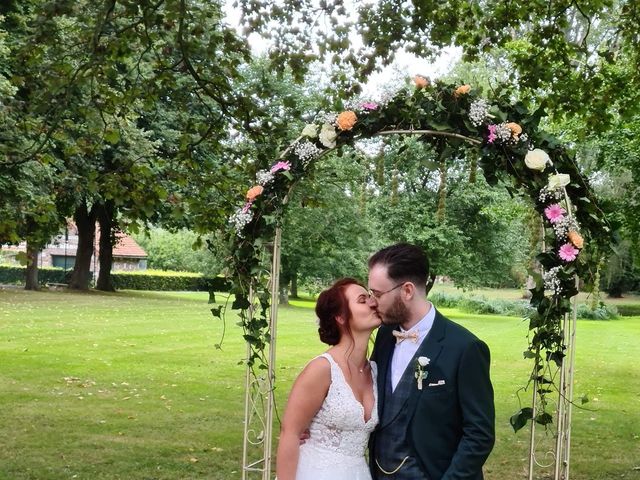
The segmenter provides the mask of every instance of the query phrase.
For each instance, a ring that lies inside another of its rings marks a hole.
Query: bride
[[[371,476],[365,457],[365,451],[369,435],[378,423],[376,376],[377,372],[375,363],[366,359],[369,336],[381,323],[379,316],[367,303],[369,296],[366,289],[354,279],[344,277],[319,295],[316,307],[321,341],[333,346],[323,354],[311,360],[298,377],[292,387],[283,419],[277,457],[277,480],[370,480]],[[300,436],[308,429],[311,437],[300,446]]]

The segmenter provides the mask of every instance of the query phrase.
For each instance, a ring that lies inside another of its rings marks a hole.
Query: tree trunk
[[[590,306],[591,310],[595,310],[599,307],[601,300],[601,292],[600,285],[601,275],[601,271],[604,265],[604,256],[601,257],[596,268],[596,272],[594,278],[593,286],[593,290],[591,293],[591,301]]]
[[[530,256],[528,260],[528,270],[542,274],[542,267],[536,258],[535,252],[543,250],[544,242],[544,227],[542,219],[539,213],[532,209],[531,209],[527,215],[527,229],[529,233],[529,244],[528,251],[530,252]],[[521,299],[531,300],[532,294],[531,289],[536,287],[535,281],[531,275],[527,275]]]
[[[38,249],[34,247],[32,243],[27,242],[27,265],[26,269],[25,290],[32,290],[36,291],[40,289],[38,278]]]
[[[114,211],[115,209],[112,201],[107,201],[104,205],[99,208],[98,216],[98,220],[100,227],[99,250],[99,256],[100,270],[95,289],[103,291],[115,291],[111,277],[111,273],[113,258],[113,248],[115,232]]]
[[[279,289],[278,300],[279,305],[284,306],[288,306],[289,304],[289,295],[288,288],[287,284],[281,284]]]
[[[442,223],[445,218],[446,199],[447,189],[447,170],[446,163],[445,159],[442,159],[439,165],[440,180],[438,188],[438,202],[436,214],[436,218],[438,223]]]
[[[78,232],[78,246],[76,254],[76,260],[69,284],[69,288],[81,290],[88,290],[91,277],[91,261],[94,251],[95,227],[96,215],[94,207],[89,211],[86,203],[77,207],[74,215],[74,219]]]
[[[294,272],[291,277],[291,284],[290,297],[295,299],[299,298],[298,294],[297,273],[298,272]]]

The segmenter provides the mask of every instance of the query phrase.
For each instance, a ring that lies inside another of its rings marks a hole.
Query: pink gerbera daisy
[[[571,243],[566,243],[560,247],[559,252],[559,256],[563,261],[568,262],[575,260],[579,252],[579,250],[574,247]]]
[[[275,173],[281,170],[290,170],[291,165],[289,161],[279,161],[271,167],[270,171],[271,173]]]
[[[378,108],[378,104],[374,102],[366,102],[361,105],[361,107],[362,109],[368,111],[373,111],[377,109]]]
[[[563,220],[566,211],[561,205],[557,204],[553,204],[545,208],[544,212],[546,217],[551,223],[555,223]]]
[[[497,137],[496,133],[497,125],[493,124],[492,124],[488,126],[489,135],[488,136],[487,142],[489,143],[493,143]]]

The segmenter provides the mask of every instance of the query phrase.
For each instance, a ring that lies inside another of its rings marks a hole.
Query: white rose
[[[319,139],[322,144],[323,145],[328,148],[333,148],[337,145],[335,141],[337,136],[335,129],[331,124],[325,123],[322,127],[320,132]]]
[[[421,356],[417,359],[420,366],[425,367],[429,365],[430,361],[429,357]]]
[[[317,126],[314,124],[307,124],[302,131],[301,135],[310,138],[315,138],[318,134],[317,130]]]
[[[548,190],[552,190],[558,188],[567,186],[570,182],[570,174],[555,174],[549,176]]]
[[[525,163],[528,168],[542,172],[551,161],[549,155],[544,151],[540,149],[535,149],[528,152],[525,158]]]

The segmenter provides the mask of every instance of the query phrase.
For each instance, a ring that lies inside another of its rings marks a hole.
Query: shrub
[[[436,307],[445,308],[457,308],[461,302],[462,296],[460,295],[454,295],[440,292],[436,292],[429,295],[429,299]]]
[[[200,274],[183,272],[173,272],[147,270],[131,272],[114,271],[111,275],[115,289],[144,290],[179,291],[214,291],[223,292],[229,290],[229,285],[224,277],[206,277]],[[24,285],[26,266],[0,266],[0,284],[17,285]],[[71,271],[66,271],[66,276],[63,268],[39,268],[38,275],[39,284],[44,285],[51,283],[68,283]]]
[[[618,314],[621,316],[640,316],[640,305],[638,304],[631,304],[627,305],[619,305],[617,306]]]
[[[185,272],[177,272],[146,270],[145,271],[125,272],[117,271],[112,273],[113,286],[117,289],[142,290],[171,291],[229,291],[229,286],[225,278],[221,277],[205,277],[201,274]]]
[[[577,318],[583,319],[596,320],[608,320],[618,318],[618,312],[615,306],[608,306],[604,303],[600,303],[600,305],[595,309],[591,309],[588,305],[584,304],[578,305],[577,310]]]
[[[503,313],[503,309],[501,307],[497,302],[493,302],[488,300],[484,298],[474,298],[464,297],[460,303],[459,308],[463,311],[468,313],[491,314],[497,314],[501,315]]]
[[[171,271],[182,271],[216,275],[221,269],[223,263],[221,259],[222,255],[214,255],[205,244],[198,245],[198,234],[187,230],[180,230],[176,232],[171,232],[161,228],[153,227],[147,232],[132,235],[134,238],[146,252],[148,256],[148,268]],[[215,242],[215,238],[205,238],[206,243]]]
[[[26,266],[0,266],[0,284],[16,285],[20,285],[25,283]],[[43,267],[38,269],[38,280],[39,284],[44,285],[48,283],[67,283],[65,276],[65,270],[61,268],[51,267]],[[70,273],[70,271],[66,271],[67,277]]]
[[[437,292],[428,297],[436,307],[445,308],[458,308],[463,311],[468,313],[489,314],[506,315],[511,316],[524,317],[532,308],[527,301],[520,301],[516,300],[512,301],[494,299],[490,300],[483,297],[468,297]]]

